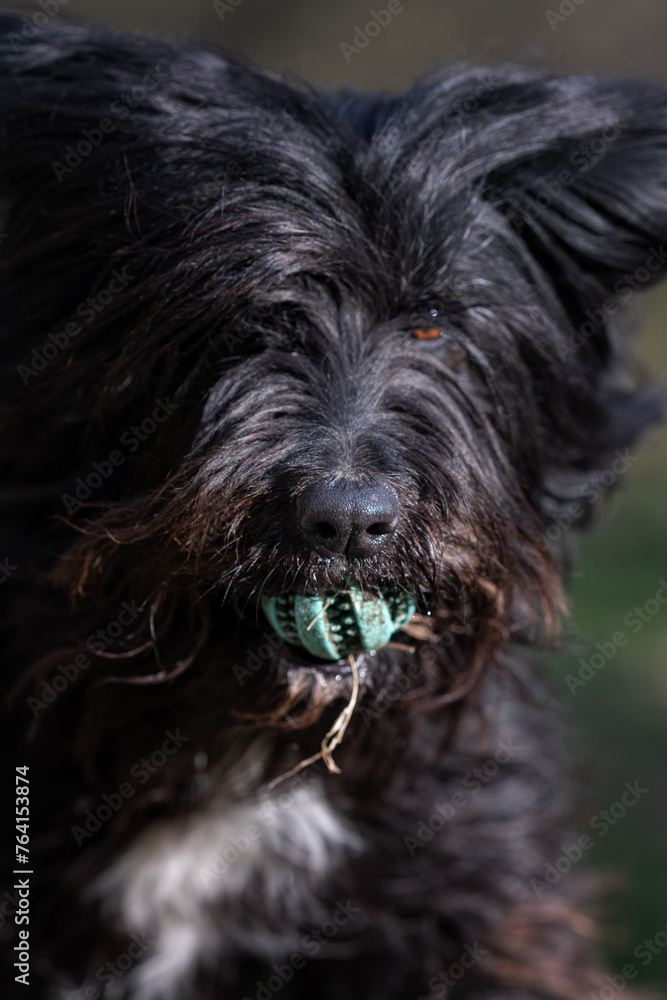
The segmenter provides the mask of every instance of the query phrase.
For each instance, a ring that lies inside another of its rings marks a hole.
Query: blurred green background
[[[667,923],[667,787],[664,764],[667,759],[667,605],[662,607],[591,680],[571,693],[564,677],[578,673],[580,657],[588,658],[619,629],[629,632],[622,619],[654,596],[667,570],[667,434],[663,429],[652,436],[610,503],[600,502],[598,530],[580,541],[576,573],[569,587],[574,622],[566,639],[572,651],[547,659],[554,689],[562,704],[586,791],[582,812],[583,823],[618,800],[625,782],[639,782],[648,791],[604,837],[598,837],[585,862],[623,875],[609,908],[609,918],[625,930],[625,938],[609,939],[606,946],[617,969],[631,961],[640,972],[635,982],[667,987],[667,947],[661,944]],[[269,68],[288,71],[319,85],[352,86],[396,90],[408,85],[415,76],[454,58],[494,64],[508,59],[561,71],[645,75],[667,80],[667,1],[655,0],[554,0],[551,4],[538,0],[403,0],[402,9],[364,49],[345,58],[340,44],[353,42],[355,33],[386,0],[233,0],[229,4],[207,0],[72,0],[62,8],[119,27],[208,40],[245,54]],[[648,372],[667,378],[667,290],[656,290],[633,302],[639,318],[638,352]],[[658,941],[638,956],[632,952],[658,933]]]

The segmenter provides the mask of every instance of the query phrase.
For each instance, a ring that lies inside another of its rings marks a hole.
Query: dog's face
[[[15,270],[16,320],[38,338],[44,314],[55,329],[115,265],[131,274],[126,289],[82,327],[73,347],[31,387],[37,411],[67,399],[60,428],[83,428],[92,402],[77,395],[83,369],[96,372],[93,419],[122,430],[154,398],[168,396],[179,411],[151,441],[150,461],[130,461],[110,486],[109,503],[63,553],[58,579],[75,593],[146,595],[144,639],[166,642],[175,623],[201,637],[223,620],[247,638],[266,629],[261,600],[284,596],[288,607],[282,631],[289,634],[297,595],[325,601],[350,590],[360,596],[362,623],[373,602],[415,601],[418,640],[447,631],[455,643],[489,651],[515,621],[555,612],[561,598],[547,533],[560,511],[655,416],[652,407],[620,380],[611,327],[624,273],[639,268],[659,242],[663,193],[652,172],[649,117],[652,88],[541,76],[520,70],[454,71],[424,82],[402,98],[370,99],[309,94],[243,65],[163,47],[131,115],[113,118],[114,130],[71,170],[44,173],[39,212],[19,193],[11,211],[22,264],[34,254],[47,218],[54,255],[75,249],[80,265],[67,289],[58,278],[25,296],[27,279]],[[96,78],[86,64],[85,93],[72,64],[67,85],[78,94],[77,122],[93,122],[140,73],[133,60],[106,41]],[[48,160],[77,136],[69,100],[52,115]],[[292,666],[312,667],[317,661],[294,640],[280,654]],[[17,134],[15,160],[46,153]],[[86,444],[73,474],[101,456]],[[33,86],[44,88],[49,69],[35,68]],[[625,123],[630,105],[637,120],[631,132]]]

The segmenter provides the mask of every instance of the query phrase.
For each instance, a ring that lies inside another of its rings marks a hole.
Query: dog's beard
[[[315,725],[335,702],[351,697],[351,676],[347,660],[320,659],[285,641],[268,655],[249,683],[241,685],[233,673],[235,663],[243,664],[247,651],[261,646],[270,627],[260,608],[263,595],[330,593],[351,585],[372,596],[388,589],[415,597],[416,617],[383,650],[359,653],[357,662],[363,701],[374,697],[411,667],[415,675],[404,700],[412,706],[430,706],[464,697],[486,672],[500,644],[519,621],[525,626],[556,620],[561,594],[555,565],[528,521],[519,529],[498,511],[493,518],[488,509],[474,521],[450,513],[446,524],[425,507],[413,504],[389,551],[366,560],[326,559],[303,551],[290,531],[289,521],[266,493],[248,491],[242,504],[236,492],[201,488],[198,468],[148,497],[111,507],[89,523],[58,564],[55,582],[73,595],[90,593],[95,604],[80,634],[111,617],[113,608],[126,593],[145,595],[145,606],[133,629],[97,658],[98,675],[127,684],[162,684],[203,663],[225,688],[218,701],[236,725],[290,732]],[[43,673],[64,654],[61,649],[37,667]]]

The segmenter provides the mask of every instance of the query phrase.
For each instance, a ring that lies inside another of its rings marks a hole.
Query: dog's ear
[[[667,88],[639,81],[613,81],[593,78],[543,77],[526,83],[522,101],[530,105],[505,116],[498,136],[503,147],[496,152],[503,162],[488,174],[487,196],[500,208],[550,280],[573,326],[571,346],[591,349],[606,357],[609,320],[624,303],[659,279],[667,268]]]
[[[660,415],[661,401],[652,390],[640,391],[626,378],[627,354],[622,343],[621,307],[667,272],[667,88],[648,82],[548,75],[507,67],[493,70],[458,69],[419,83],[407,99],[402,122],[411,139],[402,161],[411,163],[411,185],[400,189],[403,201],[419,198],[420,241],[410,231],[411,246],[434,245],[431,283],[451,298],[453,317],[491,372],[490,398],[504,377],[505,400],[497,407],[499,427],[506,427],[510,411],[516,415],[508,455],[547,520],[566,512],[570,523],[586,519],[591,485]],[[393,133],[385,127],[382,152],[391,163]],[[521,385],[521,407],[508,405]]]
[[[504,116],[499,134],[498,164],[487,174],[485,199],[501,212],[565,316],[557,353],[563,358],[560,379],[581,387],[568,402],[570,430],[562,423],[552,443],[552,457],[545,478],[551,515],[563,526],[588,518],[596,493],[594,488],[600,475],[616,480],[620,454],[627,463],[628,448],[662,415],[662,392],[630,386],[624,372],[628,356],[623,344],[623,307],[667,273],[667,88],[647,82],[542,76],[512,90],[517,110]],[[547,412],[560,404],[552,398],[542,404]]]

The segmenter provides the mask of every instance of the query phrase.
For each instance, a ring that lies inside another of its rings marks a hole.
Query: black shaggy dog
[[[595,482],[658,416],[656,396],[633,385],[619,334],[619,306],[660,275],[667,255],[667,91],[649,83],[459,68],[424,79],[401,97],[317,93],[207,48],[167,43],[85,26],[3,18],[0,58],[2,529],[1,537],[7,798],[16,781],[17,805],[1,908],[12,990],[37,998],[417,1000],[421,998],[584,998],[608,986],[589,943],[594,936],[576,876],[546,878],[563,845],[575,843],[557,740],[548,732],[546,699],[518,647],[545,641],[561,614],[562,511],[583,510]],[[341,639],[333,657],[316,656],[295,609],[318,605],[315,627]],[[374,619],[389,608],[396,633],[369,649]]]

